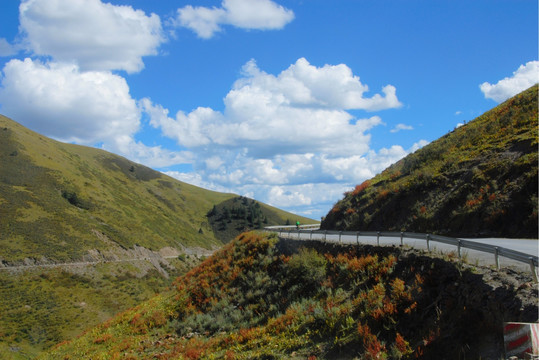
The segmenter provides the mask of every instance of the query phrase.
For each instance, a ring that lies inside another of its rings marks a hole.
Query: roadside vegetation
[[[479,117],[409,155],[373,178],[358,185],[351,191],[344,194],[344,198],[337,202],[322,222],[322,229],[410,231],[472,238],[477,236],[538,238],[538,96],[537,85],[503,103]]]
[[[485,351],[503,351],[503,342],[499,341],[502,329],[495,326],[502,319],[525,320],[537,314],[536,300],[525,306],[513,295],[520,290],[503,288],[493,294],[492,288],[481,282],[481,277],[452,263],[415,254],[404,254],[398,248],[346,247],[325,246],[318,243],[279,241],[276,236],[251,232],[242,234],[200,265],[176,280],[173,288],[85,333],[76,339],[58,345],[38,358],[45,359],[314,359],[334,358],[351,359],[412,359],[417,357],[436,358],[476,358]],[[465,293],[472,290],[476,291],[472,297]],[[495,316],[484,316],[495,310]]]

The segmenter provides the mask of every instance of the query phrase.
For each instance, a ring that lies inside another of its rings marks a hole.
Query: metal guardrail
[[[281,237],[283,233],[287,233],[289,238],[293,238],[292,234],[297,234],[298,240],[301,234],[309,234],[309,240],[316,240],[327,241],[327,235],[339,235],[339,242],[342,242],[342,236],[355,237],[358,245],[360,244],[359,238],[362,236],[376,237],[378,246],[380,243],[380,237],[400,238],[401,246],[406,238],[422,240],[426,240],[427,250],[430,252],[431,242],[436,242],[456,246],[459,259],[463,259],[461,249],[468,249],[493,254],[495,259],[496,269],[500,268],[499,256],[527,264],[528,264],[535,282],[538,282],[536,267],[539,267],[539,257],[502,247],[495,246],[462,239],[430,234],[425,234],[409,232],[361,231],[349,231],[319,230],[319,224],[313,224],[309,225],[301,225],[298,229],[295,225],[287,226],[272,226],[263,228],[268,231],[278,232]],[[313,239],[313,235],[317,235],[318,239]]]

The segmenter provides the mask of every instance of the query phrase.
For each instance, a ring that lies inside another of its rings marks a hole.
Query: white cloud
[[[116,6],[96,0],[24,0],[20,6],[20,29],[23,35],[23,44],[36,55],[51,56],[55,61],[64,62],[72,62],[78,64],[82,70],[124,70],[130,73],[140,71],[144,66],[142,57],[157,54],[157,49],[164,40],[160,18],[154,14],[147,16],[142,10],[135,10],[129,6]]]
[[[135,101],[131,97],[125,79],[109,72],[87,72],[81,73],[76,65],[52,63],[45,64],[27,58],[23,61],[14,59],[8,62],[3,69],[4,75],[0,92],[0,100],[3,112],[39,132],[66,141],[89,145],[115,137],[121,134],[132,135],[138,130],[140,114]]]
[[[12,45],[4,38],[0,38],[0,56],[11,56],[17,53],[17,51],[16,47]]]
[[[280,29],[290,22],[294,19],[294,12],[270,0],[223,0],[221,8],[194,7],[189,5],[179,9],[176,21],[176,25],[189,28],[195,32],[199,37],[207,39],[212,37],[215,33],[221,31],[221,25],[231,25],[240,28],[265,30]]]
[[[400,123],[394,127],[394,128],[389,131],[392,133],[396,133],[402,130],[413,130],[413,126],[408,125]]]
[[[539,61],[531,61],[523,65],[522,65],[514,72],[512,77],[507,77],[499,81],[495,84],[491,84],[486,82],[480,85],[480,90],[484,93],[485,97],[495,100],[497,102],[502,102],[511,97],[525,90],[539,82]]]
[[[144,110],[150,115],[152,127],[161,128],[164,135],[176,140],[180,145],[190,148],[206,148],[211,145],[226,148],[247,148],[251,157],[266,158],[280,154],[297,154],[321,152],[333,156],[366,153],[371,136],[365,133],[382,122],[378,116],[356,120],[346,109],[360,109],[369,110],[401,106],[391,85],[386,86],[383,91],[390,95],[383,96],[376,94],[369,98],[363,96],[368,87],[362,84],[346,65],[315,67],[302,58],[277,76],[262,72],[252,60],[243,67],[243,77],[237,81],[224,99],[225,109],[223,113],[207,108],[198,108],[187,114],[179,110],[175,118],[168,117],[168,111],[146,99],[142,101]]]
[[[219,169],[208,168],[200,169],[195,173],[167,172],[170,176],[195,185],[221,192],[231,192],[254,198],[273,206],[317,219],[325,214],[338,199],[342,198],[342,194],[367,179],[371,178],[389,166],[420,147],[424,146],[427,142],[422,140],[405,151],[400,145],[382,149],[377,152],[371,150],[364,156],[352,155],[332,158],[322,154],[297,154],[276,156],[271,159],[255,159],[248,157],[245,152],[235,157],[233,161],[224,162]]]
[[[163,173],[171,177],[184,182],[206,189],[224,193],[229,193],[244,194],[237,191],[234,191],[231,187],[227,187],[217,184],[206,179],[198,172],[192,172],[170,171],[164,171]],[[255,195],[249,195],[252,199]]]
[[[95,71],[81,72],[75,64],[43,63],[27,58],[23,61],[12,59],[5,65],[0,90],[0,101],[2,112],[8,116],[38,132],[62,141],[88,145],[102,144],[104,149],[123,155],[151,166],[167,166],[175,164],[192,162],[192,155],[188,152],[173,152],[157,147],[148,147],[134,140],[134,135],[139,131],[141,114],[136,102],[130,95],[128,86],[124,78],[109,72],[101,72]]]
[[[276,204],[279,206],[287,207],[294,206],[310,205],[312,200],[308,197],[303,192],[286,190],[283,186],[274,186],[271,187],[267,196],[270,204]]]
[[[285,103],[294,107],[310,106],[331,109],[360,109],[371,111],[400,107],[401,105],[396,96],[396,89],[390,85],[385,86],[382,90],[385,96],[377,94],[369,98],[363,96],[368,90],[368,86],[361,83],[360,78],[354,75],[349,67],[344,64],[334,65],[325,65],[321,67],[312,66],[305,58],[300,58],[287,69],[283,71],[277,76],[265,73],[259,69],[254,60],[250,60],[243,68],[244,77],[236,82],[231,93],[240,92],[244,88],[251,94],[253,88],[264,94],[271,95],[271,100]]]
[[[112,152],[123,155],[135,162],[140,163],[153,168],[162,168],[180,164],[189,164],[193,162],[195,157],[194,154],[188,151],[173,151],[165,149],[160,146],[148,146],[139,141],[135,141],[133,137],[129,136],[123,136],[119,135],[111,141],[103,144],[103,148]]]
[[[366,95],[368,88],[345,64],[314,67],[306,59],[302,58],[277,75],[265,73],[251,60],[242,68],[242,77],[236,81],[224,99],[225,108],[222,112],[200,107],[189,113],[179,112],[172,118],[168,110],[148,99],[141,100],[141,107],[149,116],[151,125],[161,130],[163,135],[173,139],[181,146],[194,152],[193,166],[198,175],[195,179],[190,174],[170,173],[176,178],[215,190],[224,189],[243,195],[247,194],[267,203],[283,208],[290,208],[299,204],[309,207],[312,211],[325,202],[328,208],[347,189],[373,176],[408,153],[399,145],[375,152],[369,147],[371,129],[383,123],[379,116],[357,119],[347,111],[352,109],[372,111],[401,106],[395,94],[395,88],[389,85],[382,89],[382,94]]]

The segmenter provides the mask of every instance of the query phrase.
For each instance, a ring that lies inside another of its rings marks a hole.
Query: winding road
[[[310,240],[324,240],[328,242],[351,244],[357,243],[371,245],[386,245],[391,246],[395,245],[400,246],[401,242],[400,238],[392,236],[361,235],[361,236],[352,235],[343,233],[342,235],[335,231],[325,234],[321,232],[316,232],[317,229],[312,225],[310,228],[302,226],[302,231],[298,232],[294,226],[280,232],[280,236],[293,239]],[[476,243],[489,245],[516,251],[535,257],[539,256],[539,239],[481,238],[463,238],[460,240],[468,240]],[[486,266],[496,265],[496,257],[491,253],[463,248],[461,251],[462,257],[469,263]],[[500,256],[498,260],[499,267],[513,267],[521,270],[530,271],[530,267],[529,263],[525,263]],[[447,254],[452,253],[456,254],[458,250],[456,246],[435,241],[431,241],[429,245],[431,251],[439,252]],[[418,249],[428,250],[426,239],[417,239],[406,237],[403,240],[403,245]],[[275,228],[270,227],[266,230],[276,231]]]

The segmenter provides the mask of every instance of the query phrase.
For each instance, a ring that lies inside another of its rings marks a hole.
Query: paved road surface
[[[462,240],[469,240],[477,242],[506,248],[532,255],[539,256],[539,240],[535,239],[511,239],[489,238],[476,239],[468,238]],[[466,258],[469,263],[481,265],[495,265],[495,259],[493,254],[467,249],[462,249],[462,255]],[[445,244],[433,241],[431,241],[430,246],[431,251],[447,253],[454,252],[456,255],[457,249],[455,246]],[[529,265],[502,257],[500,257],[500,267],[512,266],[522,270],[529,271],[530,269]],[[427,249],[426,241],[417,239],[404,238],[404,245],[419,249]],[[388,237],[381,236],[379,240],[381,245],[400,245],[400,238]],[[373,245],[377,244],[377,236],[359,236],[360,243]],[[344,243],[356,243],[356,236],[350,236],[342,235],[341,240]],[[331,242],[339,242],[339,234],[332,235],[328,234],[326,241]],[[306,240],[310,238],[310,233],[300,233],[299,238]],[[324,234],[313,234],[313,239],[318,239],[323,238]],[[299,237],[297,233],[291,232],[290,237],[296,239]],[[284,232],[281,234],[285,236],[288,234]]]

